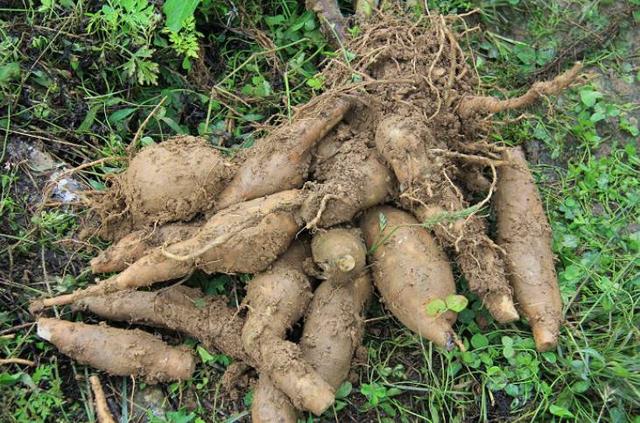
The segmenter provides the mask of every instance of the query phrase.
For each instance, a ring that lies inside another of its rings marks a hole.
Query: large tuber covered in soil
[[[550,229],[523,152],[488,140],[493,113],[530,105],[540,97],[554,95],[569,86],[579,75],[579,63],[553,80],[534,84],[523,96],[503,100],[481,94],[474,68],[445,17],[433,14],[416,22],[398,10],[395,15],[372,12],[373,1],[360,8],[360,34],[351,38],[332,1],[308,1],[334,35],[354,56],[347,64],[339,54],[324,65],[325,92],[298,109],[292,120],[273,127],[254,147],[230,159],[197,138],[177,138],[141,150],[131,158],[126,172],[113,177],[110,190],[90,195],[96,234],[114,243],[90,263],[94,272],[119,272],[85,288],[56,297],[36,300],[30,310],[40,313],[48,307],[69,304],[107,319],[170,329],[187,334],[253,368],[259,373],[251,412],[255,422],[295,422],[301,409],[320,415],[333,405],[335,392],[349,372],[352,357],[366,332],[364,317],[375,284],[378,299],[407,329],[446,350],[458,347],[454,312],[427,313],[429,303],[445,300],[457,292],[452,262],[497,322],[508,323],[527,317],[540,352],[556,347],[562,319],[562,306],[554,269]],[[40,318],[38,333],[70,357],[113,374],[141,376],[149,380],[187,379],[195,367],[191,354],[142,332]],[[224,297],[209,297],[182,285],[154,291],[139,290],[165,281],[185,280],[192,272],[256,274],[246,284],[247,297],[233,308]],[[302,320],[303,334],[298,344],[288,337],[288,330]],[[487,220],[490,204],[496,213],[497,235],[495,243]]]

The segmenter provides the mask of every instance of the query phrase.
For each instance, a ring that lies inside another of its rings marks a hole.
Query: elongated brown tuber
[[[105,295],[88,297],[78,301],[75,305],[79,308],[89,311],[105,319],[116,321],[124,321],[156,327],[166,328],[187,334],[201,341],[209,349],[213,348],[235,359],[253,364],[244,351],[239,335],[245,322],[235,308],[228,307],[226,296],[205,296],[198,290],[182,286],[177,286],[165,290],[152,292],[138,291],[123,291]]]
[[[312,250],[313,260],[322,270],[322,278],[333,281],[336,283],[345,283],[352,280],[356,276],[361,274],[366,264],[366,249],[363,243],[361,231],[357,229],[336,228],[323,232],[318,232],[313,238],[311,246]]]
[[[300,190],[289,190],[235,205],[217,213],[190,239],[164,247],[154,249],[119,274],[90,287],[68,294],[33,302],[30,309],[35,312],[45,307],[68,304],[83,298],[147,286],[160,282],[182,277],[197,268],[209,273],[221,272],[232,273],[253,273],[266,269],[289,245],[302,225],[298,217],[298,211],[303,200],[303,196]]]
[[[328,107],[316,116],[305,118],[300,118],[290,125],[283,126],[274,131],[268,138],[261,140],[248,152],[249,156],[241,166],[235,176],[222,192],[217,200],[215,209],[220,210],[241,202],[285,190],[301,187],[308,171],[310,160],[310,152],[314,145],[328,133],[344,116],[352,106],[348,100],[336,97],[333,107]]]
[[[518,304],[532,328],[536,346],[539,351],[547,351],[556,347],[562,318],[562,303],[555,271],[554,258],[551,247],[551,231],[533,178],[528,169],[527,161],[521,149],[515,148],[506,152],[504,156],[511,164],[500,168],[495,204],[497,223],[498,241],[508,254],[507,266]]]
[[[151,249],[163,245],[179,242],[192,237],[198,230],[201,225],[195,224],[179,224],[166,224],[154,229],[142,229],[134,232],[122,238],[114,244],[101,253],[90,262],[91,268],[93,273],[99,273],[116,272],[124,270],[127,266],[144,256]]]
[[[140,377],[149,383],[190,379],[195,368],[195,362],[191,353],[183,348],[169,346],[161,340],[141,330],[123,330],[100,325],[89,325],[48,318],[39,318],[37,322],[37,332],[39,336],[55,345],[59,351],[82,364],[87,364],[113,375],[126,376],[132,375]]]
[[[275,385],[288,396],[297,408],[308,410],[319,416],[335,401],[333,388],[303,359],[299,346],[284,340],[287,329],[303,316],[311,297],[311,289],[309,281],[302,270],[303,261],[309,256],[302,243],[294,243],[288,251],[276,261],[270,270],[260,274],[249,282],[245,301],[249,310],[242,333],[242,339],[245,350],[253,359],[261,373],[268,375]]]
[[[367,246],[372,253],[375,284],[379,291],[387,308],[409,329],[448,350],[454,347],[455,337],[451,326],[456,319],[456,314],[450,311],[436,316],[427,315],[426,306],[433,300],[445,300],[447,296],[455,294],[455,286],[451,269],[445,255],[426,229],[422,228],[413,216],[400,210],[386,206],[372,208],[364,214],[361,224]],[[381,225],[381,221],[386,221],[386,225]]]
[[[345,283],[343,275],[325,280],[316,290],[307,311],[300,347],[304,358],[320,375],[328,383],[337,390],[348,376],[354,351],[361,343],[364,331],[364,310],[372,293],[371,281],[367,272],[358,276],[352,275],[352,279]],[[255,392],[252,407],[252,421],[257,422],[279,421],[296,423],[295,407],[269,380],[261,375]],[[328,237],[337,241],[341,238]],[[357,240],[363,244],[358,235]],[[364,244],[358,247],[364,249]]]
[[[582,68],[582,64],[578,61],[573,67],[549,81],[542,81],[534,83],[532,87],[524,94],[518,97],[501,100],[497,98],[489,96],[472,96],[464,97],[460,102],[458,112],[463,118],[469,117],[475,113],[480,113],[487,114],[525,107],[532,104],[543,96],[556,95],[565,89],[575,81]]]
[[[429,223],[439,241],[445,246],[454,250],[459,265],[473,292],[480,296],[488,310],[497,321],[505,323],[517,320],[519,316],[513,304],[511,289],[505,274],[504,264],[497,247],[487,235],[485,221],[476,214],[469,216],[459,214],[468,206],[447,176],[448,169],[451,165],[445,157],[437,153],[438,149],[444,148],[427,127],[419,121],[397,116],[391,116],[380,123],[376,135],[375,142],[378,150],[392,168],[402,187],[400,202],[403,207],[411,211],[423,223]]]

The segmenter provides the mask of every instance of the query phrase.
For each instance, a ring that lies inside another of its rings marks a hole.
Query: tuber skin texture
[[[307,197],[302,207],[302,215],[307,224],[307,228],[328,228],[343,223],[350,222],[358,213],[371,207],[382,203],[389,199],[394,189],[394,178],[375,150],[367,147],[363,139],[348,139],[340,143],[336,135],[332,136],[328,136],[319,144],[315,155],[314,176],[318,183],[308,183],[305,187]]]
[[[253,393],[253,401],[251,407],[251,419],[252,423],[298,423],[299,413],[285,394],[275,386],[271,380],[266,374],[261,373]]]
[[[75,303],[76,307],[93,313],[105,319],[139,324],[170,329],[186,334],[201,341],[209,349],[215,349],[237,360],[253,364],[245,352],[238,336],[244,324],[244,318],[240,317],[237,310],[227,305],[227,298],[223,296],[205,296],[199,290],[183,286],[178,286],[160,291],[123,291],[105,295],[84,298]]]
[[[367,246],[372,253],[375,285],[378,289],[387,308],[408,328],[421,336],[430,340],[440,347],[450,350],[455,346],[455,337],[451,327],[456,319],[456,314],[450,311],[433,317],[426,313],[426,306],[435,299],[445,300],[447,296],[455,294],[455,286],[452,271],[445,255],[426,229],[420,226],[414,217],[403,211],[387,206],[373,208],[365,213],[362,219],[361,226]],[[380,229],[380,213],[386,217],[386,225],[384,231]]]
[[[260,373],[269,376],[275,386],[288,396],[297,408],[307,410],[319,416],[334,403],[334,389],[303,359],[299,346],[285,340],[286,331],[302,317],[311,299],[311,287],[308,279],[303,271],[303,263],[309,256],[304,244],[297,242],[279,259],[275,262],[270,270],[260,274],[249,282],[245,299],[248,311],[242,334],[242,340],[245,350],[252,358]]]
[[[124,270],[128,266],[142,257],[151,249],[162,245],[174,243],[191,238],[200,228],[201,224],[176,224],[166,224],[154,229],[143,229],[135,231],[124,237],[91,260],[90,265],[93,273],[97,273],[118,272]]]
[[[350,103],[347,99],[336,98],[333,104],[322,111],[318,116],[298,119],[292,124],[278,128],[269,138],[264,139],[249,151],[249,156],[237,172],[235,176],[222,192],[217,200],[215,210],[220,210],[241,202],[282,191],[301,187],[305,181],[310,162],[310,153],[315,144],[325,136],[345,115],[352,108]]]
[[[494,206],[496,211],[498,241],[508,254],[507,266],[510,278],[519,307],[531,326],[537,351],[548,351],[556,348],[562,317],[562,303],[555,270],[553,253],[551,248],[552,234],[540,197],[523,152],[520,148],[511,148],[504,153],[504,159],[511,164],[500,168]]]
[[[204,139],[190,136],[175,136],[164,142],[143,148],[131,159],[125,172],[111,177],[111,187],[103,192],[88,192],[88,200],[102,224],[97,230],[97,235],[109,241],[116,241],[134,231],[174,221],[187,221],[199,213],[211,209],[217,196],[224,188],[236,171],[236,166]]]
[[[89,365],[113,375],[124,376],[139,376],[148,383],[187,380],[193,375],[195,363],[193,356],[187,349],[169,346],[157,337],[140,330],[123,330],[100,325],[90,325],[48,318],[39,318],[37,322],[37,332],[38,336],[54,344],[59,351],[80,363]]]
[[[362,240],[362,232],[358,229],[335,228],[324,232],[319,232],[314,235],[311,246],[313,259],[314,261],[322,271],[321,278],[334,281],[334,283],[345,283],[353,280],[354,277],[362,273],[366,264],[366,249]]]
[[[364,332],[364,310],[372,294],[372,286],[368,273],[363,273],[346,283],[342,280],[328,279],[321,283],[314,293],[306,314],[302,338],[300,344],[304,359],[336,390],[347,378],[355,350],[361,343]],[[296,423],[297,419],[295,407],[269,380],[261,375],[255,392],[251,411],[253,423],[276,421]]]
[[[429,129],[418,121],[396,116],[391,116],[382,121],[378,127],[375,139],[377,149],[394,171],[403,191],[399,198],[402,207],[413,212],[420,222],[427,222],[446,212],[452,213],[459,212],[468,206],[450,182],[445,179],[448,165],[446,158],[436,154],[431,150],[441,147]],[[504,263],[497,247],[486,233],[486,222],[476,214],[464,218],[460,218],[451,223],[436,223],[432,228],[439,242],[456,252],[456,260],[469,284],[470,289],[478,294],[493,317],[500,323],[507,323],[520,319],[511,296],[511,288],[505,274]]]
[[[90,287],[68,294],[33,302],[30,308],[33,313],[45,307],[69,304],[82,298],[142,287],[149,286],[156,283],[186,276],[195,269],[200,269],[208,273],[254,273],[264,270],[281,254],[285,251],[302,225],[302,221],[298,219],[298,212],[303,199],[301,190],[289,190],[235,205],[216,214],[190,239],[164,247],[155,248],[117,275]]]

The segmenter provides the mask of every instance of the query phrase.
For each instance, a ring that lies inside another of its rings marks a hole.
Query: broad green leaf
[[[471,345],[475,348],[477,349],[485,347],[489,345],[489,342],[486,336],[483,335],[478,333],[479,334],[474,334],[471,339]]]
[[[447,306],[445,302],[441,299],[434,299],[426,305],[426,313],[431,316],[436,316],[446,311],[447,310]]]
[[[569,410],[563,407],[553,404],[549,406],[549,409],[550,413],[556,416],[560,417],[564,417],[573,418],[574,416]]]
[[[118,110],[111,114],[108,118],[108,119],[111,124],[115,124],[123,121],[134,113],[137,110],[134,108],[124,108],[119,110]]]
[[[207,350],[200,346],[198,346],[197,349],[198,354],[200,357],[203,363],[205,363],[205,364],[209,362],[214,361],[214,356],[207,351]]]
[[[335,394],[335,398],[338,399],[343,399],[345,398],[351,393],[352,389],[352,385],[349,381],[345,381],[338,389]]]
[[[182,29],[184,21],[193,15],[200,1],[201,0],[166,0],[162,9],[166,17],[166,25],[172,32],[178,32]]]
[[[589,89],[585,89],[580,91],[580,97],[582,102],[585,106],[590,107],[594,106],[598,99],[602,98],[603,94],[597,91],[596,91]]]
[[[447,308],[455,312],[460,312],[466,308],[468,304],[468,300],[465,296],[461,295],[454,295],[456,294],[447,296],[445,300]]]

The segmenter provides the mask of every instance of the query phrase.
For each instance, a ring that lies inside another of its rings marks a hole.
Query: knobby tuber
[[[449,350],[454,347],[456,338],[451,327],[457,315],[450,310],[435,316],[427,315],[426,306],[433,300],[445,300],[447,296],[455,294],[455,286],[451,269],[446,257],[427,230],[420,226],[414,217],[403,211],[386,206],[372,208],[364,214],[361,224],[367,246],[372,253],[374,281],[386,306],[406,327],[442,347]]]
[[[498,241],[507,253],[507,267],[518,305],[531,325],[537,350],[546,351],[556,348],[562,317],[562,303],[555,271],[554,258],[551,247],[552,235],[534,180],[529,170],[523,151],[517,148],[507,150],[504,154],[504,158],[509,164],[500,168],[494,206],[496,211]]]
[[[208,220],[192,238],[164,247],[155,248],[120,273],[93,286],[68,294],[36,301],[31,306],[33,312],[48,306],[69,304],[86,297],[106,294],[111,292],[148,286],[160,282],[185,276],[197,268],[209,273],[221,272],[232,273],[254,273],[266,269],[279,255],[285,251],[302,225],[302,221],[298,219],[298,212],[303,199],[301,190],[288,190],[235,205],[217,213]]]
[[[391,197],[393,191],[394,181],[390,172],[380,159],[375,150],[368,148],[362,139],[337,140],[333,137],[328,136],[318,147],[313,171],[315,182],[310,182],[305,186],[305,190],[308,194],[301,211],[308,228],[326,228],[339,224],[351,221],[357,213],[368,208],[382,203]]]
[[[336,391],[347,377],[350,369],[353,355],[356,349],[361,343],[364,331],[364,309],[372,293],[372,287],[368,273],[362,273],[362,269],[357,273],[350,273],[351,279],[346,283],[344,275],[332,274],[316,289],[306,314],[300,346],[304,360],[312,366]],[[251,411],[253,423],[258,423],[274,421],[296,423],[297,414],[293,405],[282,393],[278,391],[269,379],[261,375],[255,392]],[[358,230],[335,229],[328,232],[328,237],[322,236],[321,245],[330,241],[341,251],[357,251],[364,250],[364,245]],[[347,245],[340,246],[341,241]],[[314,261],[317,256],[314,250]],[[318,238],[316,234],[314,241]]]
[[[356,276],[361,274],[366,264],[366,249],[363,243],[361,232],[356,229],[336,228],[323,232],[319,232],[314,235],[311,245],[313,260],[322,271],[321,278],[327,280],[331,280],[335,283],[341,283],[350,281]]]
[[[149,383],[190,379],[196,366],[191,352],[184,348],[170,346],[151,334],[140,330],[123,330],[100,325],[90,325],[49,318],[39,318],[37,322],[37,332],[39,336],[55,345],[59,351],[82,364],[87,364],[113,375],[127,376],[131,375],[140,377]]]
[[[248,157],[241,166],[232,180],[220,194],[215,209],[220,210],[238,203],[285,190],[302,187],[309,168],[311,150],[344,116],[349,110],[352,104],[346,99],[336,98],[333,104],[329,105],[315,116],[299,118],[290,125],[284,125],[278,128],[268,137],[259,141],[256,146],[249,150]]]
[[[429,222],[440,215],[460,213],[467,205],[447,175],[449,164],[446,157],[434,152],[446,148],[425,125],[421,124],[419,120],[395,116],[391,116],[382,121],[378,127],[375,139],[376,147],[392,168],[402,187],[401,204],[413,213],[423,223]],[[455,250],[458,263],[469,284],[470,289],[481,297],[489,312],[500,322],[504,323],[517,320],[519,316],[513,304],[510,286],[505,274],[503,261],[496,246],[486,233],[486,225],[483,219],[476,215],[471,215],[466,217],[462,216],[450,222],[433,222],[433,229],[439,241],[446,246]]]
[[[236,167],[204,139],[190,136],[176,136],[164,142],[143,148],[131,160],[126,171],[112,178],[112,186],[107,191],[91,193],[89,200],[94,212],[100,216],[101,226],[96,233],[107,240],[117,240],[131,231],[151,225],[174,221],[185,221],[191,219],[195,214],[214,207],[216,197],[225,187],[235,172]]]
[[[308,410],[319,416],[334,403],[334,389],[303,359],[299,346],[283,339],[287,330],[302,317],[311,299],[311,288],[309,280],[303,271],[303,263],[308,256],[305,245],[299,242],[293,244],[289,250],[273,264],[271,269],[258,275],[249,282],[245,301],[249,310],[242,332],[242,340],[245,350],[252,358],[261,374],[267,374],[276,386],[288,396],[297,408]]]
[[[205,296],[197,290],[183,286],[177,286],[169,289],[154,292],[136,291],[123,291],[100,296],[93,296],[82,299],[74,303],[77,308],[87,310],[105,319],[116,321],[124,321],[156,327],[166,328],[187,334],[199,340],[209,349],[215,349],[235,359],[253,364],[245,353],[238,335],[245,322],[236,309],[228,306],[226,296]]]

